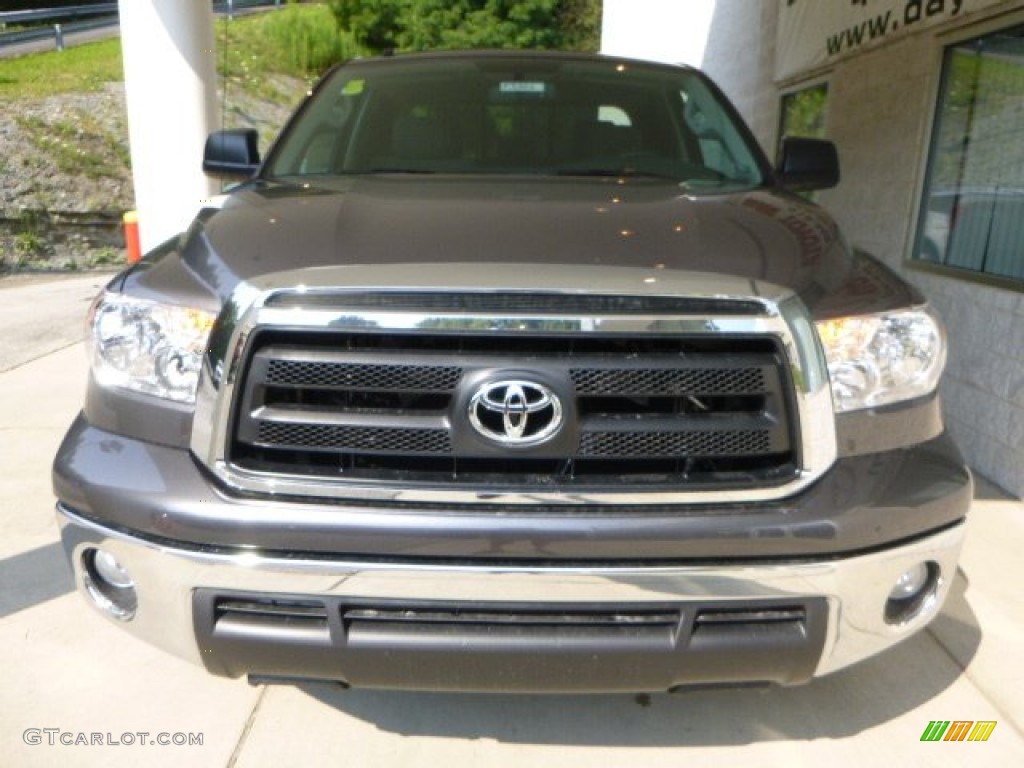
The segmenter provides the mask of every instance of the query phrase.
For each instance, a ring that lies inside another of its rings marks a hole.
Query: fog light
[[[137,596],[134,583],[128,572],[111,553],[91,547],[82,553],[83,581],[86,591],[99,608],[115,618],[127,621],[134,617],[137,607]]]
[[[116,589],[125,589],[135,587],[127,572],[110,553],[102,550],[96,550],[93,556],[93,565],[99,577]]]
[[[912,568],[902,573],[897,579],[894,587],[888,596],[892,600],[902,600],[912,598],[920,592],[927,582],[929,574],[928,563],[919,563]]]
[[[921,562],[899,574],[889,594],[885,607],[885,620],[891,624],[903,624],[920,615],[934,604],[939,583],[940,568],[933,562]]]

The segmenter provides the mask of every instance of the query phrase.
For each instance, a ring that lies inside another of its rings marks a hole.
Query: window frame
[[[786,99],[805,91],[824,88],[826,93],[822,138],[828,138],[830,125],[831,102],[830,98],[832,89],[831,71],[826,75],[803,80],[786,87],[779,92],[777,104],[778,112],[775,141],[775,160],[777,164],[781,155],[782,141],[786,137],[785,128],[785,120],[786,114],[784,106]]]
[[[933,148],[938,140],[939,113],[948,79],[946,64],[947,51],[959,45],[1017,27],[1024,26],[1024,12],[1017,11],[1002,14],[946,32],[933,35],[934,51],[933,83],[925,110],[927,121],[921,128],[926,137],[919,158],[914,198],[901,265],[909,271],[930,274],[965,282],[1003,289],[1017,293],[1024,293],[1024,279],[987,273],[967,268],[929,262],[917,257],[919,240],[924,226],[922,215],[927,211],[928,191],[932,176]]]

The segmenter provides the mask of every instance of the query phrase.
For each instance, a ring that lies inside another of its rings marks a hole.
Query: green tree
[[[565,38],[563,47],[574,50],[598,52],[600,46],[601,28],[601,16],[603,5],[602,0],[564,0],[560,4],[560,15],[559,24]]]
[[[408,51],[462,48],[567,48],[596,51],[598,45],[601,1],[597,0],[332,0],[331,7],[342,29],[350,33],[358,43],[376,52],[391,49]]]
[[[341,28],[351,33],[358,44],[375,51],[380,51],[397,47],[397,34],[399,30],[399,18],[406,6],[411,4],[406,0],[331,0],[330,6]]]

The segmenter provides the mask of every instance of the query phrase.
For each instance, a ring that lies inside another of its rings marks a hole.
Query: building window
[[[828,96],[828,87],[826,83],[822,83],[782,95],[778,150],[784,137],[825,138],[826,119]]]
[[[966,276],[982,276],[986,280],[1024,289],[1024,88],[1024,25],[953,45],[944,52],[942,79],[912,260]]]

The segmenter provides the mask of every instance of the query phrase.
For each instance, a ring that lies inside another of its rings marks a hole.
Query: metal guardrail
[[[0,47],[39,40],[53,39],[56,50],[63,50],[65,46],[64,39],[66,35],[100,28],[117,26],[118,22],[117,16],[112,16],[89,21],[75,22],[65,24],[61,23],[7,33],[0,33]]]
[[[213,7],[215,13],[226,14],[230,16],[237,11],[243,11],[252,8],[256,8],[269,6],[280,7],[284,4],[283,0],[214,0]]]
[[[116,15],[118,11],[118,2],[62,7],[58,8],[0,12],[0,24],[21,24],[29,22],[46,21],[54,19],[71,20],[84,16],[107,15]]]
[[[52,39],[57,50],[63,50],[65,46],[65,36],[74,33],[118,25],[118,2],[100,4],[71,6],[56,8],[0,12],[0,47],[33,41]],[[281,7],[284,0],[214,0],[213,5],[214,12],[231,18],[235,13],[267,6]],[[6,25],[39,24],[33,27],[9,32],[3,31]],[[90,16],[95,18],[79,20]]]
[[[0,12],[0,30],[10,24],[28,24],[44,22],[43,25],[21,29],[11,32],[0,32],[0,46],[10,45],[52,38],[57,50],[64,50],[64,38],[66,34],[117,25],[118,4],[116,2],[90,5],[69,6],[61,8]],[[76,21],[88,16],[104,18],[95,18],[85,21]],[[52,25],[47,22],[60,20]]]

